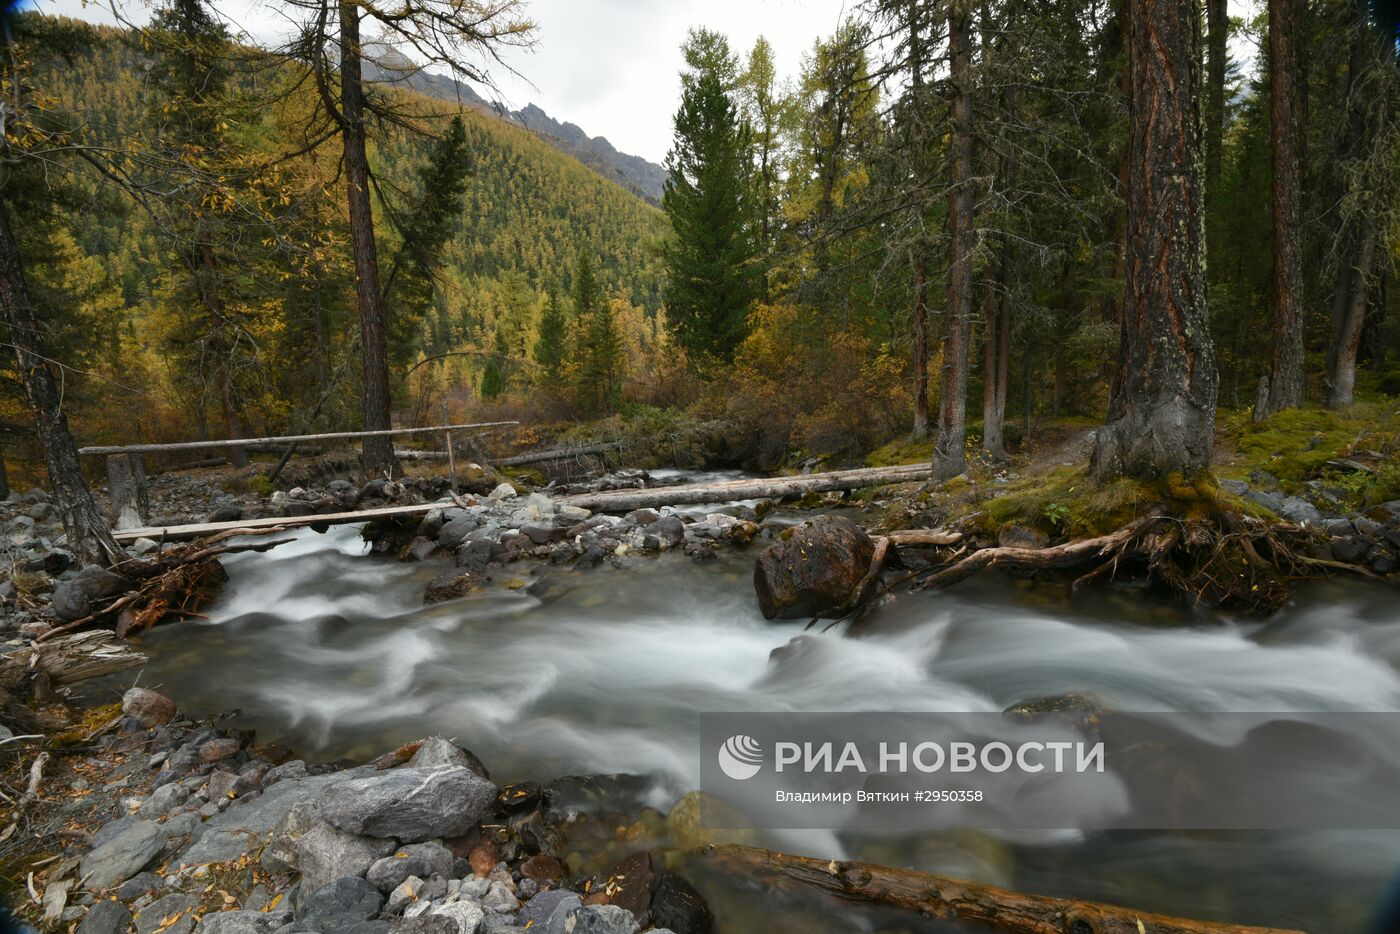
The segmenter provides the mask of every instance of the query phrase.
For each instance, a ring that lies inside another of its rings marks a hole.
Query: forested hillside
[[[175,254],[179,235],[152,202],[173,190],[185,197],[196,179],[162,176],[158,159],[136,152],[132,135],[151,133],[167,105],[153,76],[152,56],[132,34],[56,21],[56,28],[69,28],[79,55],[47,51],[34,56],[30,81],[45,94],[46,107],[90,141],[118,151],[144,196],[121,197],[89,166],[7,177],[9,193],[20,206],[19,235],[35,259],[29,275],[48,304],[40,310],[64,353],[71,413],[83,438],[153,438],[220,433],[221,385],[245,432],[262,433],[338,424],[354,413],[358,378],[355,315],[336,160],[320,152],[287,160],[260,183],[231,182],[227,191],[201,193],[206,209],[223,197],[233,275],[225,346],[214,347],[206,316],[185,286]],[[574,286],[572,269],[580,252],[592,256],[600,291],[646,318],[659,311],[661,286],[655,244],[665,227],[661,213],[522,128],[467,108],[462,111],[460,212],[453,216],[421,289],[389,310],[397,399],[409,400],[403,374],[416,359],[455,354],[427,371],[473,394],[488,368],[509,369],[529,355],[547,293],[567,294]],[[314,99],[312,87],[279,87],[278,69],[246,49],[229,66],[238,89],[217,119],[237,155],[214,167],[233,179],[245,168],[298,149]],[[444,105],[397,89],[379,91],[410,113],[425,135],[386,127],[369,145],[378,205],[376,223],[387,266],[406,265],[405,230],[428,199],[420,172],[449,125]],[[126,397],[132,406],[85,405],[83,399],[113,392]],[[23,459],[36,455],[22,429],[6,442]],[[19,428],[25,420],[9,396],[3,420]],[[273,89],[274,106],[255,107]]]

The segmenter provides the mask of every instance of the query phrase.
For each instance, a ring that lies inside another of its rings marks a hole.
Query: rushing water
[[[731,710],[995,710],[1034,697],[1087,690],[1120,710],[1400,710],[1400,616],[1392,591],[1340,584],[1316,589],[1266,624],[1186,612],[1129,587],[1077,594],[986,576],[943,594],[905,595],[866,617],[854,631],[804,632],[802,623],[763,621],[752,594],[752,553],[730,552],[702,564],[674,554],[590,570],[498,568],[493,587],[457,602],[424,607],[420,595],[442,563],[411,564],[367,556],[355,528],[339,527],[322,536],[309,532],[265,555],[229,557],[230,583],[205,622],[166,627],[145,638],[152,662],[143,678],[200,713],[240,707],[244,724],[325,758],[364,758],[430,732],[457,737],[506,781],[602,771],[657,775],[652,804],[663,809],[698,781],[695,712]],[[965,832],[892,842],[809,832],[771,841],[790,851],[908,865],[1051,894],[1108,900],[1151,910],[1329,932],[1356,932],[1400,863],[1400,832],[1294,833],[1069,833],[1029,841]],[[914,930],[910,923],[865,913],[813,923],[810,904],[775,911],[764,893],[713,892],[739,920],[727,930]]]

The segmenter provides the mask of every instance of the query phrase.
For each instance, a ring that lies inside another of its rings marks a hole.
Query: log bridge
[[[739,500],[796,496],[812,493],[839,491],[897,483],[922,481],[929,479],[929,466],[919,464],[832,471],[797,476],[745,479],[703,484],[688,484],[641,489],[613,490],[570,495],[557,498],[558,502],[600,512],[627,512],[635,509],[677,505],[730,502]],[[444,505],[440,503],[386,507],[330,514],[245,520],[158,527],[142,526],[118,530],[115,534],[118,542],[129,542],[141,538],[170,541],[200,537],[236,529],[253,532],[359,523],[378,518],[402,518],[423,515]]]

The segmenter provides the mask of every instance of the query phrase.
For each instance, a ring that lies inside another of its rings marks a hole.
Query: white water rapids
[[[1026,698],[1087,691],[1124,710],[1263,711],[1400,710],[1400,612],[1393,592],[1347,582],[1313,589],[1267,624],[1188,612],[1128,586],[1076,595],[987,576],[946,592],[906,595],[871,614],[854,631],[804,632],[802,623],[763,621],[750,584],[755,550],[726,553],[701,564],[675,554],[583,571],[548,567],[532,578],[528,564],[494,569],[495,586],[459,601],[423,607],[423,586],[446,562],[414,564],[366,556],[357,529],[340,526],[323,535],[307,532],[269,553],[227,558],[230,582],[204,622],[165,627],[144,639],[153,660],[142,682],[167,691],[196,713],[240,707],[244,724],[322,758],[367,758],[432,732],[454,737],[482,757],[497,778],[546,780],[561,774],[629,772],[659,775],[655,804],[662,809],[698,782],[696,711],[1000,710]],[[1400,863],[1400,831],[1339,833],[1067,833],[1028,842],[968,833],[898,843],[815,834],[778,840],[786,849],[927,868],[1045,893],[1102,899],[1170,913],[1333,932],[1356,932]],[[838,929],[904,930],[875,921],[845,919]]]

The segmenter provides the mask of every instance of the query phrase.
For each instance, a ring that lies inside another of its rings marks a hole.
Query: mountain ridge
[[[604,136],[591,136],[577,124],[557,120],[536,104],[531,103],[518,110],[512,110],[499,101],[488,101],[467,82],[421,69],[391,45],[375,44],[366,46],[365,62],[367,79],[381,83],[402,85],[437,99],[458,102],[523,127],[579,161],[599,175],[613,182],[655,206],[659,206],[667,173],[663,167],[638,156],[621,152]]]

